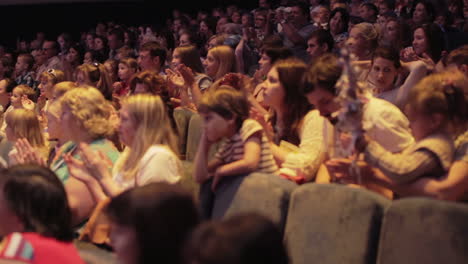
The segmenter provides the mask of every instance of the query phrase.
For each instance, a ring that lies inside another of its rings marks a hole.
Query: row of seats
[[[468,205],[425,198],[411,198],[391,201],[364,189],[352,188],[336,184],[305,184],[300,186],[272,175],[252,174],[247,177],[235,177],[221,183],[217,191],[211,218],[220,219],[239,213],[253,210],[266,215],[278,224],[283,231],[293,264],[319,263],[324,264],[368,264],[372,263],[385,264],[426,263],[424,264],[447,263],[455,264],[468,263]]]

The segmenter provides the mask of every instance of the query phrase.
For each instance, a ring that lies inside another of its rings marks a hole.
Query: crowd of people
[[[254,212],[219,221],[209,221],[219,187],[227,178],[262,173],[300,184],[321,183],[339,183],[370,190],[390,199],[418,196],[461,202],[468,200],[468,44],[468,3],[461,0],[350,0],[285,1],[259,0],[257,9],[244,10],[235,5],[189,14],[175,10],[165,25],[126,26],[114,22],[100,23],[76,40],[66,31],[58,36],[46,36],[40,31],[32,41],[21,40],[15,50],[0,46],[0,162],[3,168],[0,172],[0,259],[33,263],[83,263],[71,242],[75,239],[85,240],[114,251],[122,264],[159,262],[168,263],[288,263],[288,254],[279,229],[268,219]],[[194,162],[192,177],[200,186],[200,203],[178,184],[184,176],[183,160]],[[195,157],[190,157],[190,148],[196,148]]]

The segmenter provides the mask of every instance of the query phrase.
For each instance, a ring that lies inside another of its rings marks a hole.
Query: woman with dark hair
[[[329,24],[330,32],[333,37],[334,40],[337,47],[342,47],[342,45],[347,38],[348,36],[348,32],[349,14],[347,10],[343,8],[334,8],[330,15]]]
[[[84,263],[73,244],[72,217],[65,189],[59,178],[50,169],[34,165],[19,165],[0,171],[0,217],[0,236],[4,237],[0,245],[0,259],[20,261],[24,263]]]
[[[411,11],[411,19],[410,24],[412,24],[414,28],[415,27],[421,26],[423,24],[427,23],[431,23],[434,21],[435,17],[435,9],[433,4],[428,0],[416,0],[413,4]]]
[[[301,175],[309,176],[315,174],[315,170],[318,166],[322,150],[315,147],[320,145],[322,138],[322,128],[324,121],[317,111],[310,111],[314,108],[308,102],[306,97],[301,94],[300,87],[302,79],[307,67],[305,63],[295,58],[289,58],[289,59],[277,61],[268,74],[267,79],[264,83],[264,104],[270,107],[271,115],[267,118],[271,121],[266,124],[264,115],[258,115],[256,119],[263,125],[270,142],[270,147],[277,164],[281,167],[280,174],[285,177],[298,181],[305,180]]]
[[[231,264],[255,264],[260,263],[281,264],[285,264],[289,263],[289,258],[283,240],[281,233],[272,221],[265,217],[255,213],[248,213],[235,216],[223,221],[215,222],[208,222],[197,227],[186,244],[184,252],[184,263],[212,264],[216,263]]]
[[[437,24],[432,23],[430,24],[425,24],[418,27],[414,30],[413,37],[412,47],[405,48],[400,55],[403,61],[411,61],[420,60],[424,61],[427,65],[433,68],[437,64],[441,57],[444,49],[445,42],[444,35],[441,29]]]
[[[137,187],[124,192],[112,199],[106,211],[111,223],[111,244],[122,264],[168,263],[175,264],[182,263],[181,257],[183,244],[191,231],[198,223],[199,219],[197,209],[190,193],[178,186],[165,183],[152,183],[141,187]]]

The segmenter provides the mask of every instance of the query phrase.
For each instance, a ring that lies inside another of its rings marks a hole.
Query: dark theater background
[[[36,31],[45,31],[47,38],[52,38],[63,32],[73,33],[74,40],[78,38],[81,31],[86,31],[101,21],[112,21],[127,25],[152,24],[163,23],[170,14],[172,9],[177,8],[185,12],[194,13],[199,10],[208,10],[216,6],[225,6],[229,3],[233,3],[243,7],[251,7],[256,5],[257,1],[227,0],[229,1],[213,0],[191,1],[176,0],[164,1],[122,0],[53,0],[0,0],[0,13],[1,33],[0,44],[14,49],[17,37],[32,40]]]

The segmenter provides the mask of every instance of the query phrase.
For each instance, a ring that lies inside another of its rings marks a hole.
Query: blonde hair
[[[63,71],[54,69],[50,69],[41,73],[39,80],[42,80],[43,78],[47,78],[48,81],[52,81],[53,84],[56,84],[65,80],[65,75]]]
[[[15,138],[18,139],[22,138],[27,139],[31,146],[38,148],[46,147],[44,136],[38,118],[37,114],[33,111],[25,109],[14,109],[13,111],[9,112],[6,116],[5,120],[8,127],[12,129]]]
[[[88,87],[84,88],[80,87],[80,88],[73,89],[65,93],[60,99],[61,107],[68,107],[75,118],[83,129],[87,131],[92,138],[96,139],[98,138],[111,136],[114,132],[114,127],[109,120],[111,116],[111,109],[110,104],[104,97],[100,91],[93,87]]]
[[[87,84],[97,88],[104,96],[108,100],[112,100],[112,89],[113,91],[110,75],[103,64],[97,63],[90,64],[83,64],[77,67],[76,72],[76,76],[79,72],[83,73],[89,82],[91,82]]]
[[[232,72],[236,72],[236,61],[235,57],[234,52],[231,47],[230,47],[226,45],[220,45],[222,46],[217,46],[209,50],[209,51],[214,58],[214,59],[218,61],[219,65],[218,70],[216,74],[214,79],[217,80],[221,78],[226,74]]]
[[[468,79],[464,74],[457,70],[450,70],[432,74],[422,79],[410,92],[408,99],[407,105],[415,111],[426,115],[439,114],[443,115],[446,121],[444,125],[447,125],[449,129],[456,133],[466,129],[468,112]]]
[[[159,96],[144,94],[139,94],[127,97],[122,102],[122,108],[126,108],[130,118],[135,125],[135,135],[132,145],[127,147],[123,153],[124,157],[120,168],[123,173],[125,179],[132,179],[138,172],[139,168],[138,163],[148,149],[154,144],[167,146],[173,152],[177,155],[177,139],[171,125],[167,111],[163,102]]]
[[[64,94],[70,90],[78,87],[75,82],[65,81],[64,82],[60,82],[56,84],[53,88],[54,99],[56,100],[63,96]]]
[[[36,99],[36,94],[34,90],[30,87],[26,85],[19,85],[15,87],[14,86],[13,90],[16,90],[21,96],[26,95],[30,100],[35,101]]]
[[[361,23],[360,23],[353,26],[352,29],[356,29],[360,30],[360,36],[364,39],[369,42],[370,46],[369,48],[373,51],[376,48],[378,43],[379,33],[374,25],[370,23],[365,22]]]

